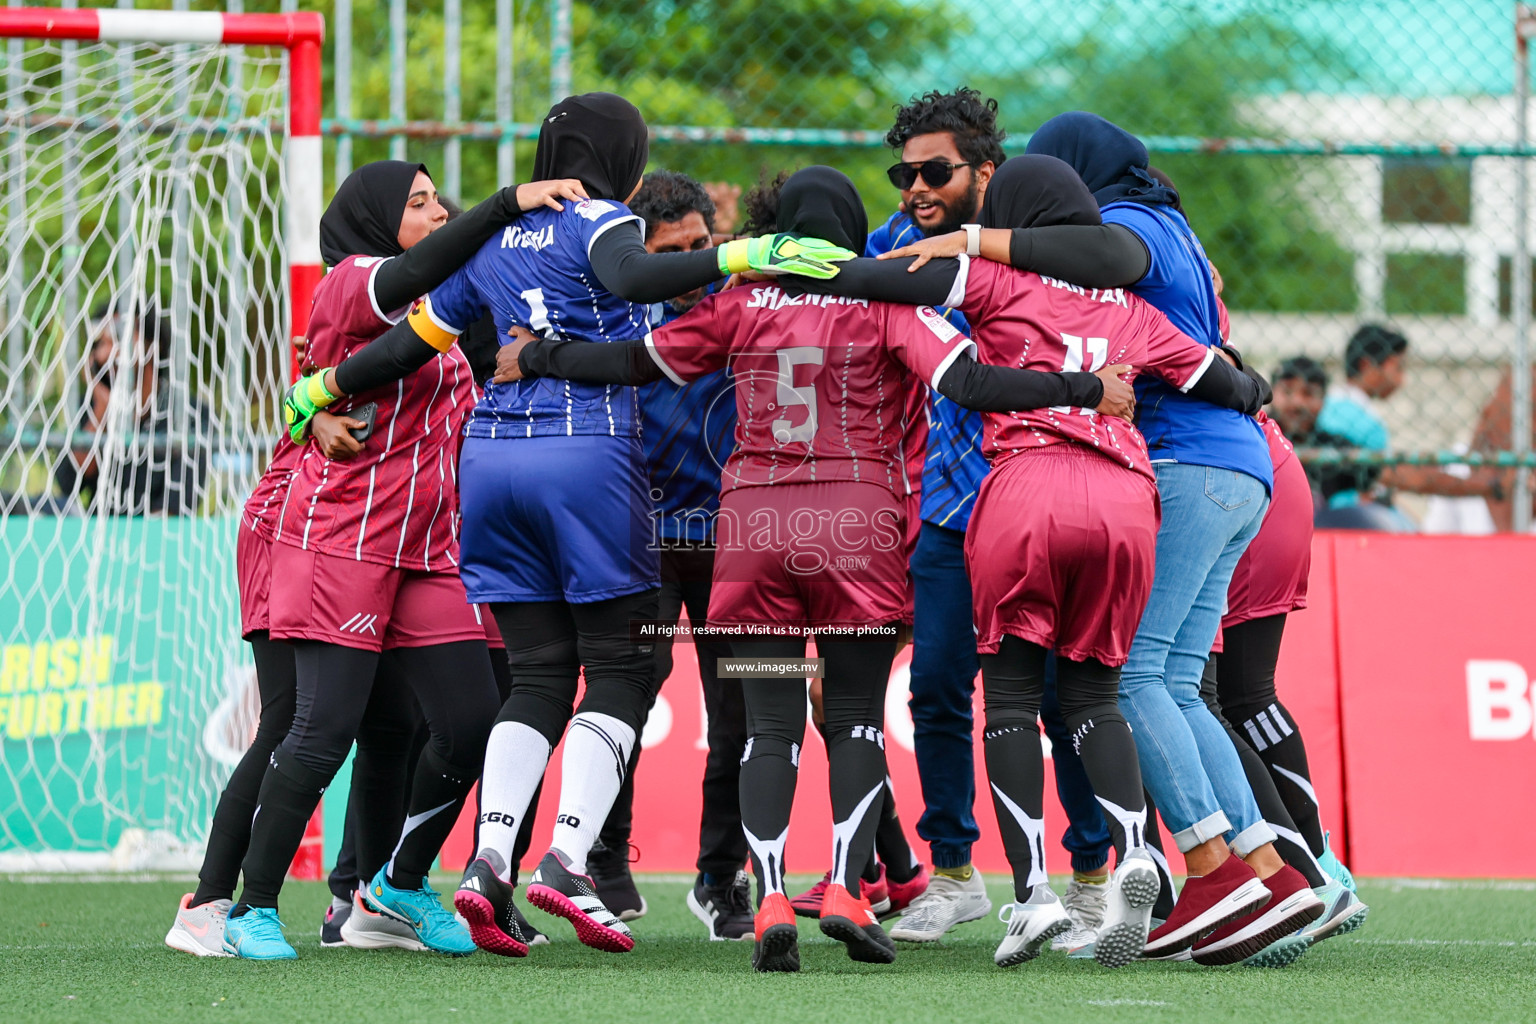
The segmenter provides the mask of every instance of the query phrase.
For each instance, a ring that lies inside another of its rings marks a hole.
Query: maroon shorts
[[[485,639],[489,648],[497,650],[505,650],[505,644],[489,604],[479,604],[472,606],[478,616],[484,630]]]
[[[271,545],[272,587],[270,601],[270,628],[273,639],[308,639],[373,651],[485,639],[488,632],[476,607],[468,604],[465,589],[457,573],[407,570],[310,551],[276,542]]]
[[[1057,650],[1072,661],[1093,658],[1112,666],[1123,666],[1149,596],[1155,564],[1155,542],[1161,515],[1154,481],[1080,445],[1062,444],[1014,455],[996,467],[981,486],[966,538],[966,560],[971,579],[979,651],[994,654],[1005,634]]]
[[[711,626],[774,625],[797,629],[891,623],[900,619],[907,594],[905,503],[883,487],[868,483],[832,482],[735,488],[722,496],[708,618]]]
[[[236,565],[240,604],[241,632],[243,638],[249,638],[254,632],[269,630],[269,600],[271,575],[270,542],[251,529],[242,520],[237,533]]]
[[[1306,607],[1314,512],[1310,485],[1300,461],[1292,456],[1276,468],[1271,502],[1260,530],[1238,563],[1230,585],[1222,627],[1226,628],[1253,619],[1286,613]]]

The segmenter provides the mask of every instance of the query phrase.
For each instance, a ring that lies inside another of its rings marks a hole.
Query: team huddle
[[[547,940],[514,900],[548,763],[564,739],[557,816],[523,895],[597,950],[629,953],[644,905],[626,863],[639,737],[673,662],[668,632],[685,610],[695,630],[709,741],[697,876],[687,904],[714,938],[750,941],[756,971],[799,971],[798,918],[812,918],[858,962],[894,963],[898,941],[930,942],[993,909],[969,851],[979,837],[971,705],[978,671],[984,688],[984,773],[1014,880],[995,963],[1013,968],[1051,948],[1117,968],[1139,958],[1283,967],[1368,915],[1322,829],[1300,732],[1273,686],[1286,614],[1306,605],[1311,491],[1288,441],[1262,411],[1270,388],[1230,344],[1219,282],[1171,184],[1132,135],[1091,113],[1060,114],[1033,133],[1026,154],[1004,159],[995,102],[965,89],[913,98],[888,134],[901,209],[872,233],[853,181],[824,165],[766,180],[748,196],[746,236],[714,242],[715,205],[698,181],[647,167],[647,128],[637,108],[611,93],[567,97],[542,122],[533,176],[450,220],[423,165],[381,160],[344,180],[319,225],[327,274],[316,292],[302,376],[283,400],[287,431],[244,509],[237,548],[243,631],[256,659],[261,725],[217,805],[197,890],[183,898],[166,944],[203,957],[294,958],[276,910],[284,876],[322,794],[356,743],[344,844],[322,943],[522,957]],[[826,742],[833,834],[825,877],[805,893],[786,890],[786,847],[808,716]],[[884,694],[896,654],[910,639],[913,724],[927,861],[906,842],[885,763]],[[1050,738],[1074,876],[1059,897],[1045,874],[1042,727]],[[426,875],[478,781],[475,852],[447,908]],[[1162,852],[1159,813],[1189,872],[1178,890]],[[820,668],[808,701],[803,672],[783,672],[813,639]]]

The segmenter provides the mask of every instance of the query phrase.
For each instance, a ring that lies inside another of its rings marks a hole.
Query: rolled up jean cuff
[[[1188,827],[1172,834],[1180,853],[1186,853],[1211,840],[1222,836],[1233,828],[1223,811],[1218,811]]]
[[[1245,857],[1259,847],[1268,843],[1272,843],[1277,839],[1277,835],[1267,822],[1261,820],[1236,835],[1231,844],[1234,852],[1240,857]]]

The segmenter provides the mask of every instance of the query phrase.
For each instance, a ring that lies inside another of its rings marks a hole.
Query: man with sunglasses
[[[910,686],[915,750],[925,807],[916,830],[930,846],[934,870],[926,893],[914,901],[890,935],[905,941],[937,941],[953,926],[985,916],[992,909],[981,876],[971,865],[971,845],[981,837],[973,811],[975,792],[972,703],[978,662],[972,616],[972,594],[964,559],[965,534],[978,489],[989,468],[981,448],[982,417],[934,393],[929,398],[929,428],[921,491],[921,529],[910,565],[914,589],[914,628]],[[963,86],[951,93],[930,92],[900,107],[885,142],[900,153],[900,161],[888,169],[888,177],[901,194],[901,208],[869,236],[865,255],[873,256],[977,221],[988,181],[1005,158],[1001,144],[1006,134],[997,124],[997,102]],[[1064,900],[1075,925],[1058,943],[1063,948],[1084,947],[1090,957],[1094,930],[1103,913],[1109,833],[1054,703],[1052,687],[1041,710],[1057,754],[1058,788],[1072,824],[1064,840],[1073,857],[1074,879]],[[969,335],[969,326],[958,310],[944,310],[947,320]]]

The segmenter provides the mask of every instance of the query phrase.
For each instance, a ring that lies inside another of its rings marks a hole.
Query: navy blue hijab
[[[1053,156],[1066,162],[1078,173],[1101,207],[1118,201],[1131,201],[1151,205],[1176,205],[1179,200],[1178,191],[1160,183],[1148,173],[1149,156],[1145,145],[1133,135],[1099,115],[1083,112],[1068,112],[1047,120],[1031,137],[1026,148],[1026,153]]]

